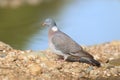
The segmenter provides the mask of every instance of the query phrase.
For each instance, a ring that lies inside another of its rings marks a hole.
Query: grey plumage
[[[94,65],[94,66],[98,66],[99,68],[100,64],[100,63],[94,59],[92,55],[85,51],[83,49],[80,45],[73,40],[72,39],[72,38],[67,35],[59,30],[56,25],[55,21],[51,19],[46,19],[44,23],[45,25],[49,27],[49,34],[48,32],[49,38],[49,46],[54,53],[56,53],[56,54],[64,57],[64,60],[75,62],[76,61],[82,62]]]

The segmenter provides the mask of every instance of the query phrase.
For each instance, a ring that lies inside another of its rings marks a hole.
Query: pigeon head
[[[48,18],[43,22],[43,26],[51,27],[56,26],[56,24],[54,20],[49,18]]]
[[[45,26],[49,27],[49,31],[52,31],[55,32],[60,30],[58,29],[56,24],[54,20],[49,18],[47,19],[43,22],[43,26]]]

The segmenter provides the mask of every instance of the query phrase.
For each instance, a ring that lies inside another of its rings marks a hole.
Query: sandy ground
[[[115,41],[107,43],[91,46],[83,46],[84,49],[93,55],[96,60],[100,61],[100,62],[102,66],[99,68],[88,64],[76,62],[71,62],[61,61],[57,60],[58,58],[55,54],[51,53],[52,52],[48,49],[44,51],[36,51],[29,50],[23,51],[14,49],[8,45],[2,42],[0,42],[0,80],[120,80],[120,41]]]

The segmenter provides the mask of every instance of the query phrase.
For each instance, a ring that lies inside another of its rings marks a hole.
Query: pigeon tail
[[[69,57],[65,60],[71,62],[80,62],[90,64],[94,66],[100,67],[102,65],[100,63],[93,58],[85,57],[78,58],[74,57]]]
[[[92,58],[82,57],[81,57],[79,61],[80,62],[91,64],[94,66],[100,67],[101,65],[99,62]]]

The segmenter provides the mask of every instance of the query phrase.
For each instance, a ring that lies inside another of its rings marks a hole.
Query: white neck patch
[[[56,26],[53,26],[52,28],[52,32],[53,30],[54,32],[59,30],[58,29]]]

